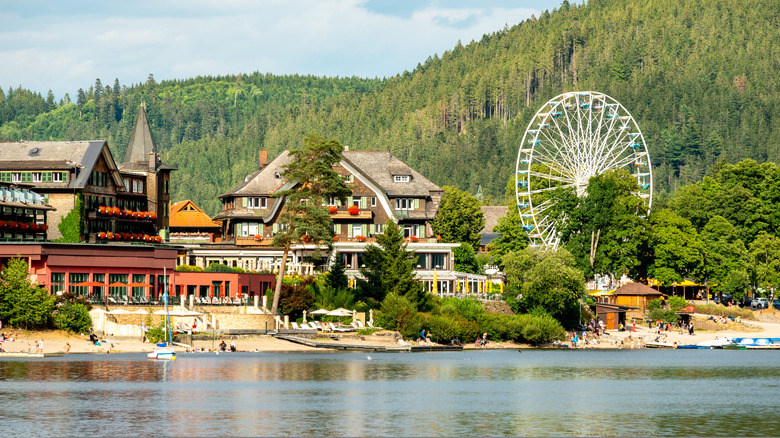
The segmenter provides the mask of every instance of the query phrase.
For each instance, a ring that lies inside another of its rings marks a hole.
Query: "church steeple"
[[[148,167],[148,171],[155,171],[159,161],[158,152],[149,125],[145,109],[145,105],[142,104],[139,109],[135,125],[130,140],[125,157],[123,165],[135,168],[142,167]],[[153,158],[149,156],[153,154]]]

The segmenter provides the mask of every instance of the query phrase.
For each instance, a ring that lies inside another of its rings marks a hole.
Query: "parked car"
[[[747,296],[746,296],[738,303],[739,307],[743,307],[743,308],[747,307],[751,307],[753,299]]]
[[[780,299],[774,299],[773,301],[773,305],[776,309],[780,310]]]
[[[759,297],[761,298],[756,298],[752,300],[751,305],[751,307],[756,308],[768,308],[768,299],[763,297]]]
[[[727,305],[732,302],[733,302],[733,298],[732,294],[727,294],[725,293],[721,295],[716,294],[714,297],[714,301],[716,304],[720,304],[722,300],[723,305]]]

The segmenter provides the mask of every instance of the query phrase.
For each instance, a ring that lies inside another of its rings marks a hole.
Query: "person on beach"
[[[234,341],[231,341],[230,347],[230,351],[232,352],[236,352],[237,351],[236,346]]]
[[[219,347],[220,351],[225,352],[227,348],[227,344],[226,344],[223,339],[219,345]]]
[[[71,347],[69,343],[66,343],[64,347],[64,353],[68,355],[71,348]]]

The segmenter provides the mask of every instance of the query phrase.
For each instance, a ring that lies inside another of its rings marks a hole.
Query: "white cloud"
[[[534,10],[515,6],[512,0],[493,0],[486,7],[477,2],[466,6],[428,0],[403,4],[412,13],[393,13],[393,3],[383,4],[381,13],[365,0],[201,0],[112,2],[78,1],[68,8],[50,2],[30,0],[16,4],[0,15],[0,22],[11,24],[0,29],[0,87],[21,86],[43,93],[51,88],[58,97],[90,86],[98,77],[106,84],[117,78],[125,85],[143,82],[151,72],[157,80],[186,78],[201,75],[237,74],[257,71],[278,74],[308,74],[338,76],[386,77],[411,69],[431,55],[451,49],[460,39],[464,44],[527,18],[541,9],[554,7],[558,2],[551,1]]]

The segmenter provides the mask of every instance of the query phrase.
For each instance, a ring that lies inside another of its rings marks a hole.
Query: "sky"
[[[552,11],[564,0],[157,0],[0,0],[0,85],[4,90],[20,86],[46,95],[50,89],[59,100],[67,93],[73,98],[79,88],[87,89],[99,77],[105,86],[118,79],[123,86],[143,83],[151,73],[157,81],[239,73],[306,74],[329,76],[389,77],[413,69],[428,57],[453,48],[459,40],[465,45],[487,34],[518,23],[547,9]]]

